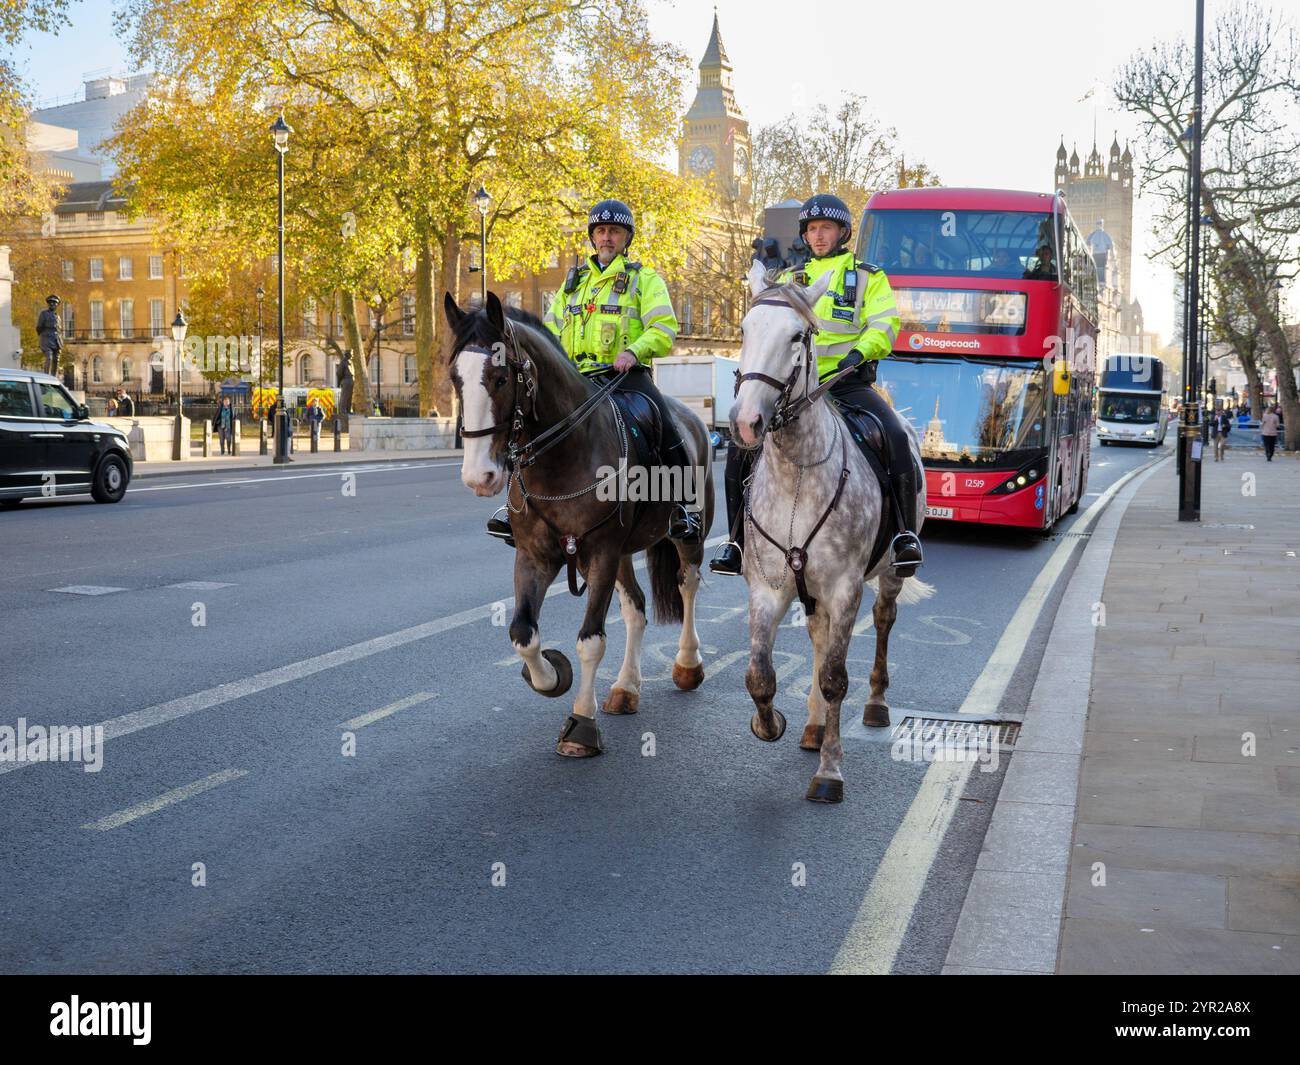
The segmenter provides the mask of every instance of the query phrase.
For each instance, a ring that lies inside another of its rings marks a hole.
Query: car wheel
[[[126,490],[128,478],[125,464],[121,458],[110,454],[102,460],[95,474],[91,494],[97,503],[116,503],[122,499]]]

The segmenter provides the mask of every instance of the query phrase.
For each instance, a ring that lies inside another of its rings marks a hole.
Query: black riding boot
[[[487,522],[487,531],[490,536],[504,540],[509,546],[514,547],[515,543],[512,533],[512,528],[509,521],[509,513],[507,507],[500,507]]]
[[[744,532],[744,521],[740,518],[743,505],[743,483],[752,463],[752,454],[741,450],[733,443],[729,443],[724,479],[729,534],[731,538],[710,562],[710,571],[725,575],[740,575],[742,571]]]

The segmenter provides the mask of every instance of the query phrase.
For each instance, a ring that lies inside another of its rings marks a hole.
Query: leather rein
[[[543,496],[529,495],[521,473],[588,419],[603,401],[609,400],[622,441],[622,461],[626,461],[628,448],[627,431],[617,407],[610,396],[629,371],[620,372],[557,423],[530,440],[520,442],[526,416],[523,401],[527,400],[527,417],[535,415],[538,386],[532,359],[520,354],[512,323],[505,319],[505,334],[509,341],[505,354],[506,367],[515,375],[514,410],[507,441],[506,464],[510,477],[507,487],[507,505],[512,512],[520,513],[532,502],[534,511],[558,538],[564,553],[569,591],[578,598],[586,591],[586,582],[579,585],[577,569],[578,555],[582,540],[622,511],[623,500],[619,500],[606,515],[580,535],[564,532],[534,504],[538,501],[564,501],[580,497],[598,486],[601,480],[581,491],[561,496]],[[505,423],[498,423],[471,431],[462,427],[461,438],[480,438],[494,435],[506,429]],[[518,481],[523,504],[517,512],[509,500],[511,484]],[[495,352],[473,345],[468,345],[460,351],[473,351],[495,359]]]
[[[760,293],[751,306],[760,305],[788,307],[800,314],[807,326],[799,338],[803,349],[802,365],[804,380],[804,394],[794,399],[792,392],[799,378],[800,366],[797,362],[785,382],[758,372],[742,374],[737,369],[734,395],[738,395],[740,385],[747,380],[756,380],[775,388],[780,394],[777,408],[768,431],[773,434],[790,425],[841,379],[857,369],[856,364],[837,371],[815,388],[809,389],[814,362],[814,337],[819,331],[819,323],[813,311],[789,284],[772,286]],[[845,432],[836,423],[841,449],[841,470],[835,493],[819,519],[801,546],[793,544],[794,513],[798,500],[798,480],[791,515],[791,544],[785,548],[762,527],[752,513],[750,505],[750,485],[745,486],[744,505],[745,516],[759,534],[783,554],[786,565],[794,575],[798,597],[807,617],[815,613],[817,602],[808,592],[806,581],[808,550],[812,542],[838,505],[850,473]],[[828,460],[832,451],[827,456],[813,465],[820,465]],[[805,467],[799,467],[800,482]]]

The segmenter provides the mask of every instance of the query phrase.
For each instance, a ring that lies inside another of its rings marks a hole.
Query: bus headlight
[[[1106,435],[1111,431],[1105,426],[1098,426],[1099,435]]]
[[[1147,429],[1144,434],[1147,437],[1152,437],[1152,438],[1156,435],[1156,431],[1153,429]]]
[[[1010,476],[1007,480],[998,483],[989,491],[989,495],[1004,495],[1016,492],[1040,480],[1043,476],[1044,471],[1040,469],[1038,462],[1027,464]]]

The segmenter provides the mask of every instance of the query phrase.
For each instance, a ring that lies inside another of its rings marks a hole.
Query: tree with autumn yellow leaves
[[[458,292],[463,244],[478,237],[470,197],[480,184],[492,191],[487,268],[500,279],[542,267],[555,253],[584,239],[586,207],[597,198],[616,194],[639,210],[638,253],[668,272],[679,264],[703,194],[656,164],[673,146],[685,56],[650,34],[642,0],[126,0],[116,18],[135,60],[158,73],[147,104],[125,119],[112,145],[125,181],[133,183],[136,208],[157,216],[193,262],[213,277],[247,269],[274,249],[275,167],[268,126],[280,112],[295,130],[286,163],[286,257],[299,295],[341,293],[346,345],[359,356],[365,350],[353,301],[388,306],[402,290],[415,292],[415,341],[422,412],[448,398],[438,289]],[[366,367],[357,364],[355,410],[365,409]]]

